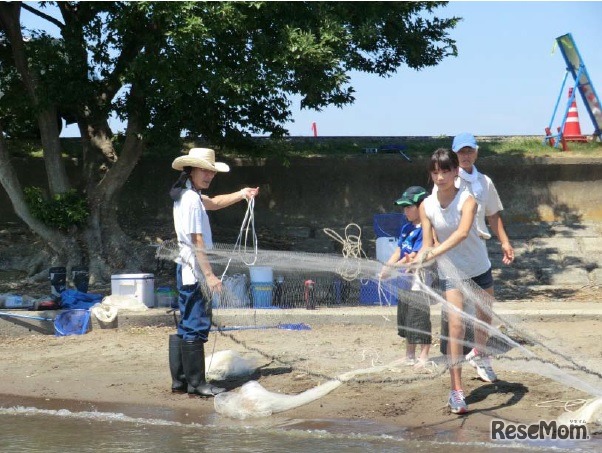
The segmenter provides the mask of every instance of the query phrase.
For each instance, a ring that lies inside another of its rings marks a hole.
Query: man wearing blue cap
[[[500,242],[503,254],[502,262],[509,266],[514,260],[514,251],[511,245],[499,213],[503,207],[497,191],[491,179],[487,176],[479,172],[474,164],[478,155],[478,148],[476,140],[473,134],[465,132],[455,136],[452,145],[452,149],[458,156],[460,167],[458,180],[455,185],[461,189],[467,189],[475,198],[478,204],[478,208],[476,217],[479,236],[485,240],[492,238],[485,220]],[[498,380],[491,366],[489,358],[484,356],[474,347],[465,357],[471,365],[476,368],[478,375],[484,380],[490,382]],[[475,338],[477,344],[485,344],[487,333],[480,329],[476,329]],[[480,310],[483,312],[477,314],[478,319],[491,324],[491,318],[487,310]],[[486,290],[493,297],[493,286]]]
[[[499,214],[503,207],[497,191],[491,179],[487,176],[479,172],[474,164],[478,156],[478,147],[474,135],[467,133],[460,133],[453,139],[452,149],[458,156],[460,165],[459,178],[459,188],[465,187],[470,191],[478,202],[477,221],[477,226],[480,236],[486,240],[491,238],[485,219],[500,242],[503,254],[502,263],[509,265],[514,261],[514,252]]]

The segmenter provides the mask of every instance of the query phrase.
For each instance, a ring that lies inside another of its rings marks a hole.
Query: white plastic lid
[[[115,274],[111,276],[111,279],[147,279],[154,278],[154,274]]]

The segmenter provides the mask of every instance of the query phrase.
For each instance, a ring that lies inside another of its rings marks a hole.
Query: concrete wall
[[[408,185],[423,185],[429,188],[424,160],[411,163],[396,155],[359,155],[346,157],[318,157],[293,159],[288,166],[274,160],[230,161],[232,173],[217,175],[211,188],[211,193],[234,191],[246,185],[259,185],[262,191],[255,208],[255,226],[279,233],[297,231],[300,236],[312,236],[326,227],[341,228],[354,221],[372,233],[373,214],[398,211],[393,202]],[[554,221],[582,222],[587,221],[602,221],[602,159],[563,158],[531,160],[495,157],[479,159],[478,168],[493,179],[505,206],[504,219],[509,222]],[[170,161],[141,161],[126,184],[119,207],[125,227],[142,228],[146,225],[171,221],[171,201],[167,194],[178,173],[170,168]],[[46,185],[42,160],[16,162],[22,185]],[[246,206],[242,204],[212,214],[216,228],[239,229]],[[0,187],[0,216],[2,222],[17,221],[7,196]],[[70,173],[77,174],[72,167]]]

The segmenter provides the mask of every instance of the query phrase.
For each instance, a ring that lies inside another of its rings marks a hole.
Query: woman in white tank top
[[[421,203],[420,211],[423,234],[423,248],[415,261],[427,261],[444,256],[454,265],[453,273],[440,266],[438,273],[444,284],[443,290],[447,301],[460,310],[464,310],[464,295],[453,283],[459,279],[466,280],[471,279],[484,289],[492,286],[491,267],[485,243],[479,236],[476,224],[477,202],[468,191],[456,188],[454,183],[459,171],[459,164],[457,155],[449,149],[437,149],[429,161],[429,174],[438,190]],[[468,408],[464,400],[461,377],[461,363],[464,359],[463,344],[465,326],[461,314],[449,309],[446,314],[448,319],[447,329],[449,333],[446,352],[451,361],[450,367],[451,389],[448,403],[453,413],[461,414],[467,412]],[[433,248],[435,241],[433,231],[437,238],[438,244]]]

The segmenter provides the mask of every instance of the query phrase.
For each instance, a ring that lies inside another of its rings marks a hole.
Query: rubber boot
[[[225,389],[214,386],[206,382],[205,375],[205,368],[204,345],[201,340],[183,340],[181,343],[182,360],[185,378],[188,384],[187,389],[188,394],[206,397],[211,397],[216,395],[225,391]]]
[[[49,278],[51,285],[51,297],[56,301],[60,300],[62,292],[66,290],[66,267],[53,267],[49,269]]]
[[[172,380],[172,392],[179,393],[183,393],[187,392],[187,384],[184,372],[182,360],[181,346],[182,340],[179,336],[174,334],[169,336],[169,364]]]

